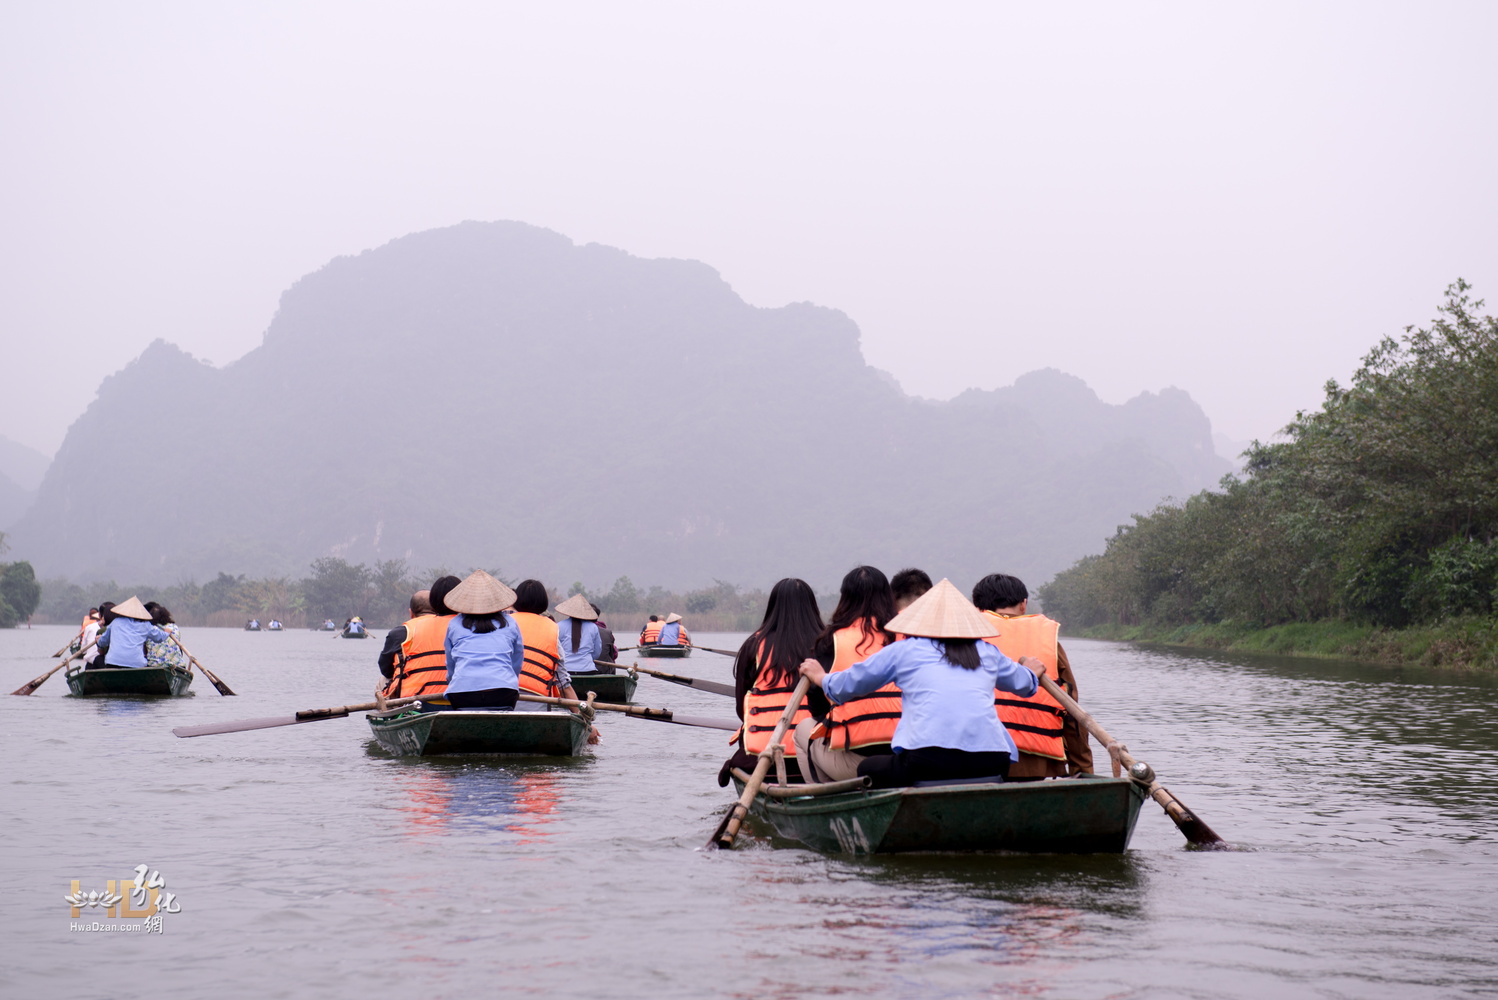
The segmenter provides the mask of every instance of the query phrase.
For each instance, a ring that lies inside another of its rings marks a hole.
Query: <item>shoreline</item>
[[[1474,674],[1498,674],[1498,618],[1463,618],[1439,625],[1394,629],[1336,621],[1290,623],[1268,627],[1231,623],[1164,626],[1107,624],[1078,629],[1065,629],[1063,634],[1081,638],[1144,643],[1227,652],[1255,653],[1297,657],[1350,659],[1390,666],[1420,666]]]

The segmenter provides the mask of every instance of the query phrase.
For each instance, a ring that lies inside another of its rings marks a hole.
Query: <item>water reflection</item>
[[[516,844],[541,844],[553,835],[547,827],[559,818],[562,804],[562,776],[558,765],[463,761],[393,760],[393,793],[401,796],[398,807],[405,821],[404,834],[418,839],[457,832],[505,833],[517,837]]]

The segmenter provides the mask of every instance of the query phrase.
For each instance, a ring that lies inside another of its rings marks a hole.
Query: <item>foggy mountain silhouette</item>
[[[1201,409],[1181,390],[1145,393],[1121,406],[1105,404],[1080,380],[1053,370],[1029,373],[1011,387],[934,402],[905,397],[892,377],[864,363],[856,325],[840,311],[802,303],[771,309],[750,306],[702,262],[643,258],[520,223],[471,223],[405,236],[375,250],[336,259],[287,290],[259,348],[219,370],[160,340],[101,385],[97,398],[71,428],[27,514],[14,525],[12,558],[31,558],[39,575],[167,582],[230,573],[301,576],[312,558],[333,554],[358,562],[407,557],[414,568],[483,566],[563,585],[575,579],[601,587],[626,574],[638,583],[693,587],[716,578],[758,586],[792,574],[827,587],[860,561],[893,570],[912,564],[963,583],[999,569],[1038,583],[1100,545],[1132,513],[1214,483],[1226,470]]]

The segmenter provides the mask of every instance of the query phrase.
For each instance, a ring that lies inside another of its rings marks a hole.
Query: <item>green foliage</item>
[[[1348,388],[1329,381],[1321,410],[1300,414],[1284,431],[1287,441],[1251,447],[1244,478],[1225,478],[1220,492],[1203,492],[1180,504],[1164,505],[1120,528],[1102,556],[1083,560],[1040,589],[1047,611],[1077,627],[1108,623],[1155,626],[1239,622],[1263,626],[1336,618],[1392,628],[1493,612],[1498,584],[1498,319],[1475,314],[1484,303],[1471,301],[1465,281],[1456,282],[1429,329],[1408,328],[1401,338],[1385,338],[1367,355]]]
[[[0,564],[0,627],[13,627],[30,618],[39,606],[42,588],[36,579],[31,564],[25,560],[8,564]]]

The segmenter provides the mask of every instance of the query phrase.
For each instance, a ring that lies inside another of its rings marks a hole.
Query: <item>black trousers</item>
[[[444,696],[453,708],[468,708],[489,707],[512,708],[517,704],[519,691],[515,689],[496,688],[476,691],[460,692],[449,692]]]
[[[1002,779],[1009,772],[1010,758],[1008,752],[974,752],[938,747],[926,747],[897,751],[891,754],[871,756],[858,766],[858,775],[870,777],[876,788],[907,787],[919,781],[962,778],[995,777]]]

